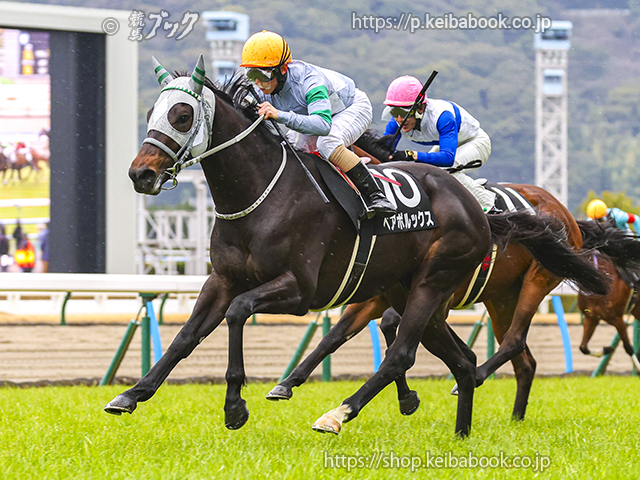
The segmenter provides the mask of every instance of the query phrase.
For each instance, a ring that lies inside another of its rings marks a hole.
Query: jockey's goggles
[[[410,109],[408,108],[401,107],[395,106],[390,109],[390,113],[393,118],[402,117],[402,118],[406,117],[409,113]]]
[[[261,68],[253,67],[246,70],[246,76],[251,82],[255,82],[257,80],[263,83],[269,82],[275,77],[276,73],[276,68]]]

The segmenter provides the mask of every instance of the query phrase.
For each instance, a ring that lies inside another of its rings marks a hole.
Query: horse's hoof
[[[459,392],[458,391],[458,384],[456,383],[449,394],[457,396]]]
[[[292,396],[292,390],[281,385],[277,385],[267,394],[266,399],[274,401],[282,400],[289,400]]]
[[[341,424],[333,417],[326,414],[321,417],[313,424],[312,429],[317,432],[322,433],[332,433],[336,435],[340,432],[341,428]]]
[[[321,433],[332,433],[337,435],[341,429],[342,423],[346,421],[352,411],[351,407],[347,404],[343,404],[338,407],[328,412],[322,416],[312,425],[312,429]]]
[[[605,346],[607,347],[603,347],[603,355],[609,355],[611,354],[616,350],[610,346]]]
[[[241,401],[238,405],[229,410],[225,409],[225,424],[226,428],[232,430],[236,430],[242,427],[248,421],[249,415],[249,411],[246,406],[246,402],[242,398]]]
[[[104,407],[105,412],[115,415],[120,415],[123,413],[127,413],[131,414],[135,410],[137,406],[137,402],[123,394],[117,396]]]
[[[408,416],[413,414],[418,408],[420,404],[420,400],[416,391],[412,391],[405,397],[399,400],[400,412],[404,415]]]

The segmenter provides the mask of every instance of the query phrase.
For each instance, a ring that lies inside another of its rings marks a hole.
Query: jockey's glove
[[[406,150],[402,151],[396,151],[392,156],[392,161],[416,161],[417,159],[417,152],[412,150]]]

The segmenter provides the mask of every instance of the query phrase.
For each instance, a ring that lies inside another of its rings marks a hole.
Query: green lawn
[[[26,180],[20,181],[16,180],[5,183],[0,179],[0,200],[42,198],[50,198],[50,171],[47,166],[43,166],[43,169],[37,174],[31,174],[30,167],[26,167],[22,173]],[[19,218],[23,219],[36,218],[48,218],[50,215],[50,209],[47,205],[37,207],[4,207],[0,208],[0,219],[12,219]],[[34,224],[23,225],[23,230],[29,233],[34,233],[38,232],[38,226]],[[10,235],[13,231],[13,227],[9,226],[6,233]]]
[[[311,383],[296,390],[292,401],[272,403],[263,398],[272,385],[251,383],[243,392],[252,415],[241,431],[225,430],[223,416],[224,386],[163,386],[151,401],[140,404],[133,415],[109,416],[101,410],[123,387],[65,387],[20,389],[0,388],[0,478],[7,479],[95,479],[324,478],[525,478],[565,479],[636,478],[640,460],[640,414],[638,407],[638,378],[629,377],[536,379],[526,422],[516,423],[509,421],[516,382],[512,379],[489,381],[477,391],[472,435],[464,441],[453,436],[456,399],[448,394],[453,382],[436,380],[410,382],[423,399],[419,411],[409,418],[399,414],[393,388],[387,388],[336,436],[313,432],[309,426],[323,413],[335,407],[358,388],[361,382]],[[496,468],[435,468],[438,455],[447,460],[497,462],[501,454],[504,461],[550,461],[547,470],[506,468],[506,463]],[[410,465],[426,464],[412,473]],[[347,471],[348,464],[357,466]]]
[[[26,167],[23,171],[23,176],[26,179],[18,182],[17,177],[13,180],[5,184],[0,179],[0,199],[45,198],[49,198],[50,192],[50,171],[46,166],[37,174],[30,174],[30,168]],[[26,177],[29,171],[28,178]]]

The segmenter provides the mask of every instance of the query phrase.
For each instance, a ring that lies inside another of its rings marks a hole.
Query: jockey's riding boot
[[[388,200],[376,183],[367,167],[359,161],[358,164],[345,173],[353,182],[362,196],[367,206],[366,217],[371,218],[376,214],[389,215],[395,213],[396,210],[392,203]]]

